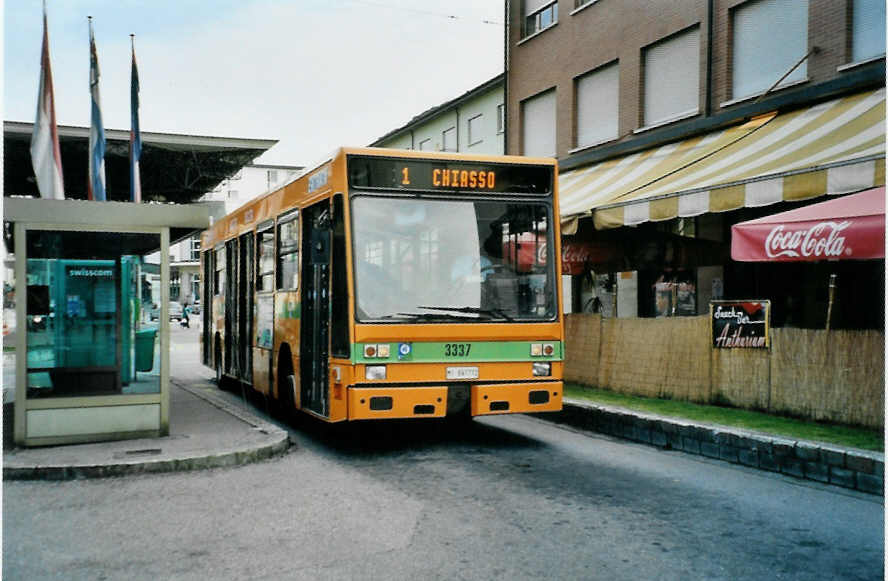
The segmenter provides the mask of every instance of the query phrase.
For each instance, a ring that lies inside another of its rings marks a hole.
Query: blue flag
[[[130,191],[131,201],[137,203],[141,202],[140,165],[139,161],[141,154],[142,146],[139,122],[139,82],[136,58],[133,45],[132,52],[131,85],[131,120],[130,143]]]
[[[105,165],[104,161],[105,147],[105,136],[101,112],[99,89],[99,79],[100,75],[96,48],[91,19],[89,23],[90,45],[90,83],[91,105],[91,122],[89,138],[89,171],[88,196],[90,200],[101,201],[106,201],[105,182]]]

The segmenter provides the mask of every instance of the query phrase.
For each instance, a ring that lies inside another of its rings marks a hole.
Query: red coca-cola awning
[[[885,257],[885,186],[761,218],[736,224],[732,228],[731,257],[738,261],[807,261],[849,259],[880,259]]]

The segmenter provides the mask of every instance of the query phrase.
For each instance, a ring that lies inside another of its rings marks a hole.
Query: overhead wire
[[[438,17],[453,20],[463,20],[477,22],[484,24],[502,26],[505,24],[494,20],[471,18],[453,14],[447,14],[431,11],[380,2],[376,2],[368,0],[349,0],[353,3],[395,10]]]

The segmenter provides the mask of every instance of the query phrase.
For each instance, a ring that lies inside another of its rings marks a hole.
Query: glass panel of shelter
[[[149,273],[159,271],[159,265],[151,263],[160,244],[159,235],[118,233],[29,230],[27,234],[28,256],[26,268],[26,320],[19,330],[26,333],[26,396],[35,398],[146,393],[160,393],[159,344],[156,325],[151,322],[151,286]]]

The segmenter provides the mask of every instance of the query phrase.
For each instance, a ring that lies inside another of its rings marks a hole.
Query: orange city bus
[[[238,381],[269,397],[288,414],[294,408],[328,421],[436,417],[558,411],[562,406],[563,327],[556,161],[547,159],[343,147],[321,165],[292,182],[250,202],[220,220],[201,235],[201,261],[204,303],[201,343],[203,363],[216,371],[217,381]]]

